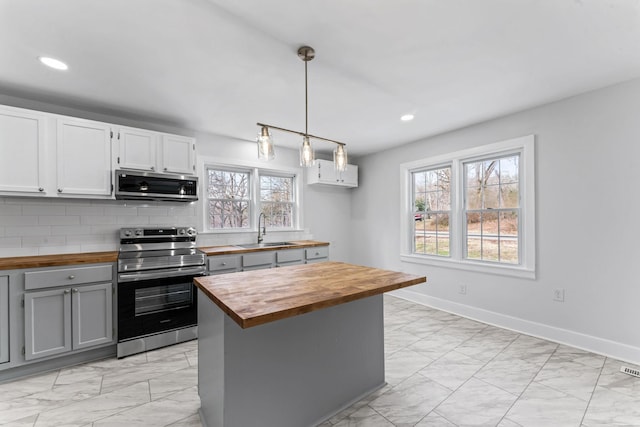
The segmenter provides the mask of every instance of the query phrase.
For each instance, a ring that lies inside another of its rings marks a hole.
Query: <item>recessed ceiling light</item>
[[[49,57],[39,57],[40,62],[49,67],[58,70],[67,70],[69,66],[65,63],[57,59]]]
[[[401,120],[407,122],[405,121],[410,121],[414,119],[414,115],[412,114],[406,114],[400,117]]]

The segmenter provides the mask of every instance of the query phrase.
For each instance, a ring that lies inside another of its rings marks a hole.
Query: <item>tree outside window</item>
[[[413,253],[443,256],[450,256],[450,234],[449,230],[451,209],[451,167],[446,167],[435,169],[412,172],[413,188],[413,199],[414,203],[412,216],[414,243]]]
[[[520,196],[519,191],[519,154],[504,157],[464,163],[466,252],[467,259],[517,264],[520,262],[518,245],[519,237]]]
[[[208,179],[207,191],[208,201],[208,225],[209,229],[250,228],[250,172],[211,169],[207,169]]]

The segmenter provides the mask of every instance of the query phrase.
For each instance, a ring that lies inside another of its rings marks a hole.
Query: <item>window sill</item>
[[[535,269],[524,268],[520,266],[498,265],[491,265],[483,263],[464,260],[458,260],[447,258],[439,258],[423,256],[411,254],[401,254],[400,258],[402,262],[429,265],[446,268],[450,268],[481,273],[529,279],[536,279],[536,274]]]

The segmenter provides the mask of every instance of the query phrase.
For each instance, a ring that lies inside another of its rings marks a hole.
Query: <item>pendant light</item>
[[[302,46],[297,50],[298,57],[305,62],[305,132],[300,132],[261,123],[256,124],[262,128],[257,137],[258,149],[258,158],[265,160],[269,160],[274,158],[273,140],[269,129],[275,129],[286,132],[298,134],[303,137],[300,149],[300,165],[306,167],[310,167],[314,165],[315,157],[311,139],[317,139],[337,144],[334,154],[334,165],[337,171],[342,171],[346,170],[347,164],[347,156],[345,144],[341,142],[308,134],[308,81],[307,62],[312,60],[315,56],[315,50],[308,46]]]

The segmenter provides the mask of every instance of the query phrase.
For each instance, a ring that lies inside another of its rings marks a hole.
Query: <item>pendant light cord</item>
[[[305,58],[304,62],[305,68],[305,136],[308,136],[308,84],[307,79],[308,81],[307,72],[307,65],[308,61],[307,59],[307,55],[305,52]]]

